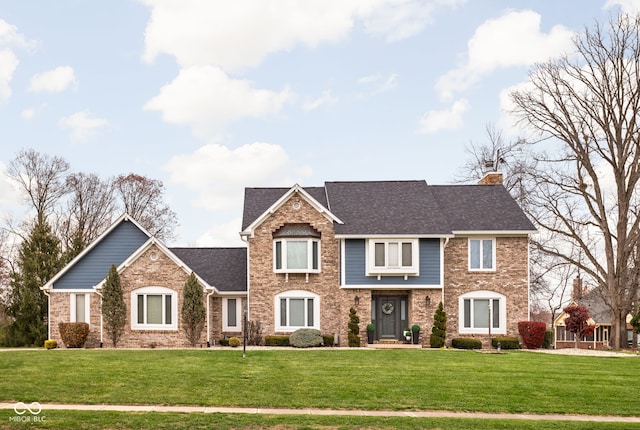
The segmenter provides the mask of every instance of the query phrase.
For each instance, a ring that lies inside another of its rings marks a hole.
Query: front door
[[[377,339],[385,340],[402,340],[404,327],[406,324],[407,304],[407,300],[406,296],[378,296],[373,299],[375,303],[376,325]]]

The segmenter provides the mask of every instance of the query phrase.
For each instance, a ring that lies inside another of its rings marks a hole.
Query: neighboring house
[[[422,326],[421,342],[427,345],[436,307],[441,300],[448,318],[447,337],[477,337],[487,343],[489,335],[518,335],[517,322],[528,319],[529,274],[528,235],[535,232],[535,228],[502,185],[502,174],[489,174],[477,185],[430,186],[424,181],[326,182],[323,187],[247,188],[245,195],[242,237],[248,242],[249,277],[248,282],[249,319],[259,321],[267,334],[288,334],[303,326],[338,335],[340,345],[345,345],[350,307],[354,307],[360,319],[360,332],[366,340],[365,326],[371,321],[376,325],[375,340],[403,340],[403,330],[415,324]]]
[[[587,324],[595,326],[595,330],[591,336],[585,337],[579,343],[579,348],[590,349],[610,349],[611,317],[611,313],[609,307],[605,304],[605,299],[601,293],[601,289],[597,287],[587,291],[582,285],[580,278],[575,278],[573,287],[572,300],[567,306],[576,305],[584,306],[588,309],[590,317]],[[575,334],[566,330],[564,321],[568,315],[563,311],[554,321],[555,347],[559,349],[562,348],[575,348]],[[628,342],[632,342],[633,338],[633,332],[629,322],[632,316],[628,314],[627,323]]]
[[[346,347],[349,309],[354,306],[360,319],[360,336],[366,342],[366,324],[374,322],[376,340],[404,340],[403,330],[414,324],[421,325],[421,343],[428,345],[435,309],[442,300],[447,316],[447,341],[455,337],[477,337],[487,345],[489,335],[518,335],[517,322],[529,319],[529,235],[536,230],[503,186],[501,174],[491,173],[476,185],[430,186],[424,181],[326,182],[323,187],[246,188],[241,236],[247,243],[247,248],[167,248],[125,215],[42,288],[50,296],[50,338],[59,340],[58,322],[87,321],[91,326],[89,346],[110,345],[102,330],[99,295],[110,266],[115,264],[121,277],[129,317],[121,347],[175,347],[188,345],[179,320],[183,287],[191,271],[198,276],[207,308],[207,324],[200,344],[214,344],[217,339],[241,334],[243,310],[246,306],[248,319],[260,323],[263,335],[288,334],[305,326],[336,335],[336,343]]]

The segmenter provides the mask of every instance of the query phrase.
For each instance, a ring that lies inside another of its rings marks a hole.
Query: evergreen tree
[[[348,326],[349,330],[348,335],[348,347],[360,347],[359,326],[359,318],[356,313],[356,309],[352,307],[350,310],[349,321]]]
[[[115,265],[112,265],[109,272],[102,290],[102,312],[104,321],[105,329],[115,348],[119,340],[124,332],[124,328],[126,323],[126,306],[124,302],[123,293],[121,285],[120,278]]]
[[[205,324],[206,312],[203,300],[203,290],[198,282],[194,273],[192,272],[185,284],[183,292],[183,298],[181,314],[183,328],[192,347],[196,345],[201,336]]]
[[[7,314],[13,321],[6,329],[3,344],[7,346],[41,346],[47,337],[48,300],[40,288],[54,276],[60,269],[62,265],[60,257],[60,242],[53,234],[51,228],[44,218],[39,217],[29,235],[20,246],[17,260],[15,265],[16,269],[10,273],[11,292],[8,299]]]
[[[430,338],[430,346],[433,348],[441,348],[445,346],[446,334],[446,314],[444,311],[442,302],[440,302],[435,312],[434,317],[434,324]]]

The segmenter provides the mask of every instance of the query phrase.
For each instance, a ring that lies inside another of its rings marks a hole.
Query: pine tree
[[[3,344],[7,346],[41,346],[47,338],[48,301],[46,295],[39,289],[54,276],[60,269],[62,265],[60,254],[60,242],[53,234],[50,226],[43,218],[39,217],[28,237],[20,246],[15,270],[10,273],[10,280],[11,290],[7,310],[8,316],[14,321],[6,328]]]
[[[356,313],[356,309],[352,307],[350,310],[349,320],[348,326],[349,330],[348,335],[348,343],[349,347],[360,347],[359,326],[359,318]]]
[[[124,302],[123,293],[121,285],[120,278],[115,265],[112,265],[109,272],[102,290],[102,311],[105,328],[108,336],[111,340],[114,347],[116,347],[119,340],[124,332],[124,328],[126,323],[126,306]]]
[[[441,348],[445,346],[446,334],[446,314],[444,311],[442,302],[440,302],[435,312],[434,317],[434,324],[430,338],[430,346],[433,348]]]
[[[201,336],[205,324],[206,312],[203,300],[203,291],[194,273],[192,272],[185,284],[183,292],[183,298],[181,314],[183,328],[192,347],[196,345]]]

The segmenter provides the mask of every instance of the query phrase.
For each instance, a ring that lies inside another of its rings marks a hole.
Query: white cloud
[[[459,128],[463,125],[463,114],[469,110],[470,106],[467,100],[461,99],[453,103],[450,109],[447,109],[438,111],[434,110],[429,111],[419,120],[419,132],[426,134],[431,134],[443,130],[451,130]]]
[[[193,203],[198,207],[214,211],[232,209],[240,212],[244,188],[248,186],[291,186],[301,179],[310,175],[311,169],[307,166],[301,166],[290,160],[284,148],[278,145],[260,142],[256,142],[233,149],[217,144],[208,144],[189,154],[174,156],[164,167],[170,174],[170,182],[181,184],[196,192],[197,200]]]
[[[637,0],[607,0],[603,8],[607,9],[619,6],[623,12],[631,15],[635,14],[640,13],[640,2]]]
[[[145,31],[145,51],[143,57],[148,63],[161,54],[173,55],[181,67],[209,65],[216,65],[228,71],[257,66],[269,55],[278,52],[291,50],[298,46],[315,47],[321,44],[338,42],[344,39],[359,25],[368,33],[393,41],[413,36],[422,30],[429,22],[429,17],[437,2],[418,0],[328,0],[321,1],[277,0],[214,2],[207,0],[185,0],[178,2],[159,0],[142,0],[151,10],[151,15]]]
[[[9,179],[6,166],[0,161],[0,211],[5,212],[9,208],[17,207],[22,203],[20,191],[17,184]]]
[[[101,129],[109,125],[109,122],[105,119],[96,117],[88,111],[81,111],[60,119],[59,124],[63,129],[67,129],[71,131],[71,138],[75,141],[84,141],[88,140],[96,134]]]
[[[465,63],[442,76],[436,84],[436,88],[444,100],[451,100],[456,92],[464,91],[476,83],[484,76],[499,68],[519,66],[527,66],[562,54],[569,51],[573,45],[572,40],[574,33],[560,25],[554,26],[547,34],[540,31],[541,17],[537,12],[528,11],[511,11],[496,19],[487,20],[477,28],[474,34],[468,42],[467,58]]]
[[[18,64],[18,60],[12,50],[4,49],[0,51],[0,102],[7,102],[11,96],[12,92],[10,85],[9,85],[12,79]]]
[[[8,46],[24,48],[33,48],[37,45],[34,41],[30,41],[25,38],[22,34],[18,33],[16,26],[11,24],[0,18],[0,46]]]
[[[358,84],[366,86],[372,86],[373,88],[371,91],[370,95],[374,95],[376,94],[393,90],[399,86],[398,74],[392,73],[385,79],[382,75],[378,73],[361,77],[357,81]]]
[[[31,92],[61,92],[73,85],[77,83],[73,68],[69,66],[61,66],[49,71],[34,75],[31,79],[30,85],[28,90]]]
[[[211,131],[217,131],[227,124],[245,117],[259,118],[279,113],[285,104],[293,99],[293,94],[286,88],[279,92],[254,88],[251,81],[232,79],[218,67],[208,66],[183,68],[177,77],[170,83],[161,88],[160,93],[145,104],[144,109],[161,112],[165,121],[176,124],[188,124],[194,126],[197,133],[206,135]]]
[[[34,118],[36,112],[34,108],[27,108],[21,111],[21,117],[26,120],[30,120]]]
[[[219,223],[214,225],[199,237],[195,246],[206,247],[241,247],[247,245],[240,239],[239,232],[241,231],[242,221],[240,217],[239,217],[224,223]]]
[[[331,90],[325,90],[321,96],[313,100],[308,101],[304,103],[302,107],[304,111],[309,111],[317,109],[321,106],[331,104],[335,104],[338,102],[338,98],[332,95]]]

